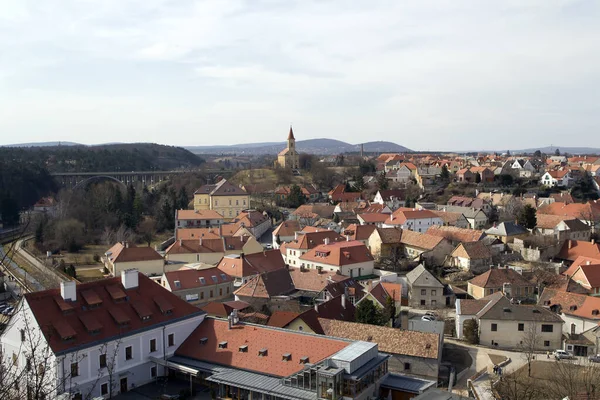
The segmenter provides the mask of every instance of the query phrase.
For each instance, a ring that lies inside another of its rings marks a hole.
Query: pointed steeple
[[[291,140],[291,139],[295,140],[295,138],[293,132],[292,127],[290,124],[290,129],[289,134],[287,140]]]

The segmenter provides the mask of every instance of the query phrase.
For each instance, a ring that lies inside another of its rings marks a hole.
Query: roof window
[[[291,353],[284,353],[282,356],[282,361],[286,361],[286,362],[291,360]]]
[[[200,283],[204,285],[205,284],[206,284],[205,278],[204,277],[200,277],[199,279]]]
[[[241,352],[247,352],[248,350],[248,346],[246,345],[240,345],[238,351]]]
[[[507,307],[505,307],[504,309],[503,307],[503,312],[511,312],[511,309]]]
[[[301,363],[299,364],[305,364],[309,363],[309,357],[307,356],[303,356],[305,357],[301,357],[299,362]]]
[[[263,348],[258,351],[258,356],[260,357],[264,357],[268,355],[268,351],[267,348]]]
[[[598,309],[594,309],[593,311],[592,309],[592,315],[596,316],[600,314],[600,311]]]
[[[211,277],[214,283],[218,283],[218,279],[217,276],[214,275],[212,276]]]
[[[227,279],[227,275],[225,274],[220,274],[221,277],[223,281],[226,281]]]
[[[219,349],[226,349],[227,347],[227,341],[223,341],[219,343],[218,346]]]
[[[205,345],[207,343],[208,339],[207,337],[204,337],[200,339],[200,343],[201,345]]]
[[[569,309],[571,310],[569,311],[576,311],[578,307],[576,306],[578,305],[571,305]]]
[[[179,280],[175,280],[177,281],[174,281],[175,287],[177,288],[181,288],[181,282]]]

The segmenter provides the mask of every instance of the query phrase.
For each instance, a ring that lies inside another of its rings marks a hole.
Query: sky
[[[297,140],[328,137],[356,144],[376,140],[392,141],[415,150],[515,149],[553,145],[600,147],[600,0],[505,0],[501,1],[461,0],[366,0],[213,0],[0,0],[0,144],[52,141],[70,141],[88,144],[116,142],[152,142],[182,146],[218,145],[285,140],[291,123]]]

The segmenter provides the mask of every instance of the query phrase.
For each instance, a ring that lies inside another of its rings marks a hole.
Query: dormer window
[[[309,363],[309,357],[307,356],[303,356],[305,357],[301,357],[299,363],[301,364],[305,364]]]
[[[200,343],[201,345],[205,345],[207,343],[208,339],[209,338],[204,337],[200,339]]]
[[[268,354],[268,350],[265,348],[258,350],[258,356],[261,357],[266,357]]]
[[[575,311],[577,310],[577,306],[575,305],[573,305],[569,307],[570,311]]]
[[[219,349],[226,349],[227,347],[227,341],[223,341],[219,343],[218,346]]]
[[[600,311],[598,309],[594,309],[593,311],[592,309],[592,315],[597,316],[600,314]]]
[[[291,353],[284,353],[282,356],[282,361],[285,361],[286,362],[291,360]]]
[[[177,281],[174,281],[175,287],[179,289],[180,287],[181,289],[181,282],[179,280],[175,280]]]
[[[247,352],[248,350],[248,346],[246,345],[240,345],[238,351],[241,352]]]

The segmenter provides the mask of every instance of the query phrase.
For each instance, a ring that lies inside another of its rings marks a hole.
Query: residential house
[[[513,222],[503,222],[499,224],[494,224],[494,226],[486,230],[485,233],[488,236],[494,237],[500,240],[505,244],[514,242],[514,239],[523,239],[530,235],[530,232],[525,228]]]
[[[377,213],[366,213],[362,214],[358,214],[357,217],[358,220],[361,225],[370,225],[378,227],[382,227],[385,222],[389,217],[389,214]]]
[[[142,273],[152,276],[161,275],[164,271],[164,266],[165,262],[163,258],[160,254],[150,247],[138,247],[128,242],[118,242],[106,251],[102,259],[105,268],[114,276],[120,276],[122,271],[134,268],[138,269]]]
[[[223,318],[228,318],[235,310],[239,316],[242,312],[246,311],[250,311],[252,308],[250,304],[245,302],[232,300],[224,302],[216,301],[211,302],[199,308],[208,314],[208,316]]]
[[[281,243],[285,243],[290,242],[296,238],[295,232],[301,231],[300,223],[296,220],[287,220],[289,221],[284,221],[274,229],[272,234],[273,240],[273,248],[278,249]]]
[[[480,299],[497,292],[503,292],[508,298],[516,300],[524,300],[533,298],[534,294],[535,284],[526,279],[522,274],[510,268],[492,268],[486,272],[471,279],[468,283],[468,294],[475,299]]]
[[[287,296],[295,292],[295,288],[293,282],[287,269],[281,268],[261,273],[251,278],[234,292],[236,301],[243,301],[252,304],[254,309],[259,309],[266,305],[271,305],[274,300],[288,301]]]
[[[251,254],[233,255],[225,256],[218,262],[217,267],[226,274],[234,278],[234,286],[239,287],[249,281],[253,277],[263,273],[283,269],[287,270],[287,267],[279,250],[268,250],[262,252]]]
[[[409,162],[403,162],[401,163],[395,163],[394,167],[391,170],[386,164],[386,177],[390,180],[394,182],[401,183],[405,183],[410,181],[416,178],[418,168],[413,164]]]
[[[558,215],[564,217],[569,217],[578,219],[591,227],[593,234],[595,231],[596,226],[600,220],[600,202],[596,201],[589,201],[585,204],[575,203],[568,204],[555,202],[538,209],[538,214],[543,214]]]
[[[406,274],[406,278],[409,286],[408,293],[410,307],[429,308],[429,309],[442,308],[451,305],[453,300],[450,296],[446,295],[445,286],[430,272],[421,264]]]
[[[261,398],[269,396],[291,400],[305,400],[330,398],[336,400],[344,398],[356,400],[379,397],[379,390],[384,380],[388,378],[388,356],[379,353],[377,343],[344,340],[301,332],[238,322],[238,318],[234,316],[229,322],[208,317],[187,339],[178,349],[175,356],[165,361],[171,368],[186,371],[185,379],[196,376],[203,376],[204,380],[212,384],[217,398]]]
[[[597,329],[600,323],[600,298],[582,294],[566,292],[554,289],[545,288],[540,296],[538,304],[556,313],[564,322],[562,332],[565,336],[564,345],[564,349],[578,356],[586,356],[596,354],[600,351],[600,338],[598,335]]]
[[[394,327],[399,328],[401,324],[400,316],[402,303],[402,289],[401,284],[389,282],[378,282],[371,289],[367,291],[363,298],[357,303],[357,307],[362,301],[371,301],[378,310],[384,311],[386,308],[389,301],[393,302],[396,311],[392,319],[388,320],[388,325]]]
[[[400,241],[402,233],[402,230],[395,228],[376,228],[368,238],[367,245],[373,257],[378,261],[384,258],[389,258],[398,259],[403,252]]]
[[[68,398],[107,398],[154,381],[159,377],[168,376],[167,369],[155,363],[154,358],[166,359],[172,356],[185,339],[202,323],[205,313],[161,287],[143,274],[135,270],[123,270],[118,277],[77,284],[73,281],[62,282],[59,288],[24,294],[21,303],[1,337],[3,353],[12,358],[11,369],[3,373],[4,382],[14,382],[14,398],[28,398],[28,384],[34,379],[40,387],[48,388],[53,392],[44,394],[49,398],[55,399],[67,394]]]
[[[481,241],[476,241],[474,242],[467,242],[458,244],[458,245],[450,255],[450,264],[464,270],[472,272],[474,274],[479,274],[489,270],[492,263],[492,254],[489,248]]]
[[[590,295],[595,296],[600,296],[600,262],[595,264],[587,263],[583,265],[580,265],[570,277],[574,281],[578,283],[586,289],[589,290]]]
[[[582,241],[570,240],[566,240],[563,244],[559,252],[556,256],[557,259],[569,261],[574,261],[581,256],[596,259],[600,259],[600,243]]]
[[[470,228],[475,230],[482,229],[487,225],[488,221],[488,216],[483,210],[470,207],[455,206],[443,205],[437,205],[438,211],[457,213],[462,214],[467,219]]]
[[[464,196],[453,196],[445,203],[450,206],[457,206],[461,207],[474,208],[478,210],[481,210],[488,215],[492,212],[492,206],[489,201],[480,198],[476,198]]]
[[[393,227],[400,228],[404,230],[411,230],[417,232],[425,232],[431,225],[444,225],[440,217],[428,210],[418,210],[411,208],[401,208],[393,212],[384,223],[382,227]]]
[[[467,168],[462,168],[456,172],[456,174],[458,182],[471,183],[475,182],[476,178],[476,175]]]
[[[302,226],[308,226],[312,225],[322,218],[327,219],[333,219],[335,206],[325,203],[315,203],[313,204],[305,204],[299,207],[293,212],[289,216],[289,220],[298,220]]]
[[[247,192],[241,188],[230,183],[224,179],[216,184],[209,184],[201,186],[194,194],[194,210],[213,210],[217,212],[225,218],[231,219],[237,215],[243,210],[249,208],[249,196]]]
[[[264,233],[270,229],[272,225],[271,218],[265,213],[260,212],[255,210],[244,210],[235,217],[233,221],[236,225],[248,229],[255,238],[260,239]]]
[[[56,200],[52,197],[43,197],[35,203],[33,207],[33,211],[39,213],[46,213],[50,215],[55,215],[58,207]]]
[[[304,198],[306,202],[313,202],[319,199],[319,193],[313,186],[309,185],[304,185],[299,187]],[[291,192],[291,186],[282,186],[275,191],[275,198],[282,201],[287,199]]]
[[[556,314],[540,306],[520,305],[510,301],[501,291],[479,300],[470,300],[460,299],[456,301],[456,330],[458,338],[464,338],[464,324],[467,320],[474,319],[478,322],[480,344],[496,348],[511,349],[518,349],[531,331],[535,330],[535,350],[540,351],[550,351],[561,347],[562,339],[562,330],[563,320]]]
[[[301,264],[299,258],[310,250],[324,243],[332,243],[346,240],[345,238],[334,231],[330,230],[318,230],[306,232],[308,231],[297,232],[294,240],[286,244],[280,248],[284,254],[284,259],[289,266],[299,268]]]
[[[342,233],[346,238],[351,240],[358,241],[362,242],[363,244],[368,245],[368,241],[373,231],[377,229],[375,225],[363,225],[351,224],[346,227]]]
[[[493,170],[490,169],[486,167],[471,167],[470,170],[475,176],[475,181],[477,181],[478,180],[477,175],[479,175],[479,181],[485,183],[492,183],[494,182],[494,178],[495,176]]]
[[[381,204],[373,202],[374,203],[364,203],[364,202],[359,205],[359,207],[355,210],[358,215],[360,213],[365,214],[370,213],[387,214],[391,214],[392,210],[385,204]]]
[[[442,221],[444,226],[448,226],[468,229],[471,225],[467,219],[462,213],[456,212],[451,212],[435,210],[429,210],[438,216]]]
[[[559,241],[566,240],[574,240],[589,241],[591,236],[591,229],[589,226],[577,219],[569,217],[564,217],[556,215],[538,213],[535,233],[540,235],[553,236]]]
[[[379,190],[376,194],[374,198],[373,203],[381,204],[385,204],[392,211],[397,209],[404,205],[405,201],[405,190],[399,189],[391,189],[389,190]]]
[[[180,228],[175,230],[175,240],[190,240],[202,238],[205,239],[217,239],[226,236],[231,236],[235,237],[244,236],[248,237],[253,236],[251,232],[245,228],[230,223],[228,224],[223,224],[216,228]]]
[[[209,239],[201,238],[193,240],[185,240],[181,239],[176,241],[165,250],[165,257],[169,264],[180,263],[195,263],[200,262],[213,265],[217,264],[222,257],[229,255],[252,254],[263,251],[262,245],[252,236],[241,236],[237,237],[227,236],[216,239]]]
[[[570,187],[572,179],[570,172],[567,170],[551,170],[544,173],[540,179],[540,183],[545,186],[550,187]]]
[[[186,228],[199,228],[218,227],[224,223],[224,219],[222,215],[215,211],[206,209],[208,210],[176,210],[175,215],[175,229]]]
[[[428,186],[435,184],[436,180],[440,178],[441,172],[441,168],[433,166],[420,166],[417,170],[415,177],[418,186],[422,189]]]
[[[220,300],[227,299],[233,296],[233,285],[234,279],[216,267],[205,269],[183,269],[165,272],[161,278],[160,282],[162,286],[179,297],[189,302],[193,302],[197,305]]]
[[[401,249],[406,257],[413,260],[420,260],[435,265],[442,265],[447,256],[452,252],[453,248],[449,241],[442,237],[430,235],[426,233],[420,233],[407,230],[403,230],[400,238]]]
[[[320,303],[323,302],[327,302],[332,299],[344,295],[353,304],[355,304],[362,299],[366,292],[366,290],[360,282],[354,279],[350,278],[342,280],[337,280],[332,278],[327,280],[331,281],[316,298],[316,302]]]
[[[442,237],[448,240],[454,247],[461,243],[476,242],[483,239],[486,236],[484,232],[480,230],[474,230],[451,226],[431,226],[426,233],[430,235]]]
[[[289,273],[296,289],[298,291],[302,292],[308,303],[318,297],[325,289],[328,285],[335,282],[340,282],[351,278],[335,273],[314,269],[296,268],[290,268]]]
[[[299,257],[300,267],[310,269],[338,272],[342,275],[353,277],[359,277],[372,275],[374,267],[374,259],[366,246],[361,241],[342,241],[331,243],[327,242],[310,250],[303,255]]]
[[[575,273],[580,266],[585,265],[600,264],[600,258],[595,258],[583,256],[578,256],[572,263],[569,267],[568,269],[563,272],[562,271],[562,275],[570,277]]]
[[[439,366],[441,362],[442,351],[437,334],[412,331],[351,322],[319,319],[325,335],[332,337],[338,337],[353,340],[363,340],[379,344],[380,351],[390,356],[388,367],[389,371],[436,380],[439,374]]]

